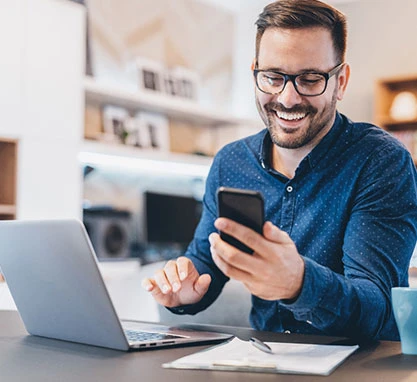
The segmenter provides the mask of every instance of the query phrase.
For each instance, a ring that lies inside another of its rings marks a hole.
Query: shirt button
[[[287,334],[291,334],[291,331],[289,330],[285,330],[284,333]]]
[[[293,187],[291,186],[287,186],[286,189],[287,192],[290,193],[293,191]]]

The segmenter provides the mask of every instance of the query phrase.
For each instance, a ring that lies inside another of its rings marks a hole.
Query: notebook
[[[29,334],[126,351],[130,349],[147,349],[161,347],[218,342],[231,338],[229,334],[191,330],[186,326],[171,327],[157,323],[146,323],[120,320],[115,310],[99,269],[95,253],[83,223],[75,219],[24,221],[0,221],[0,241],[2,248],[0,252],[0,266],[25,327]]]
[[[268,342],[270,352],[266,353],[256,348],[250,342],[235,338],[230,341],[181,358],[169,363],[163,364],[164,368],[187,369],[197,369],[227,371],[237,371],[267,373],[301,374],[320,375],[328,376],[354,352],[358,349],[359,345],[325,345],[301,343],[290,343]]]

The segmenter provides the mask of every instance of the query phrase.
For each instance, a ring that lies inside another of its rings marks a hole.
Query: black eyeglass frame
[[[339,71],[345,63],[344,61],[336,66],[328,72],[311,72],[296,74],[288,74],[280,72],[276,70],[262,70],[255,68],[253,71],[254,76],[256,85],[259,91],[266,94],[275,95],[282,93],[287,85],[288,81],[291,81],[295,89],[299,95],[307,97],[313,97],[322,95],[326,91],[329,79]],[[301,93],[298,89],[296,82],[297,77],[301,76],[308,74],[320,75],[323,76],[325,80],[325,84],[324,88],[322,92],[317,94],[311,95]],[[259,87],[258,80],[258,73],[262,73],[267,72],[281,75],[284,79],[284,83],[281,91],[276,93],[272,93],[266,92]]]

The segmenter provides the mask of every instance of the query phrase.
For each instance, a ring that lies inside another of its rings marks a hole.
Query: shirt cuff
[[[303,257],[305,265],[303,286],[299,295],[295,300],[281,300],[280,303],[289,310],[293,312],[295,319],[302,321],[308,321],[312,319],[312,311],[316,309],[320,306],[321,302],[325,296],[330,296],[329,291],[331,284],[331,270],[328,268],[323,266],[308,258]]]
[[[201,308],[199,308],[199,304],[197,303],[198,304],[193,304],[180,306],[171,308],[167,307],[165,308],[167,309],[173,313],[179,315],[194,315],[200,311],[201,311]]]

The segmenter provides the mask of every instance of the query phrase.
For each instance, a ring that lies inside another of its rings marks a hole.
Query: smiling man
[[[336,111],[336,102],[342,99],[350,76],[350,66],[345,62],[346,40],[346,21],[344,15],[331,6],[316,0],[279,0],[265,7],[257,21],[256,55],[252,64],[257,107],[266,129],[257,134],[225,146],[216,156],[207,181],[202,218],[185,256],[170,261],[150,279],[143,280],[143,286],[152,293],[157,302],[180,314],[194,314],[204,309],[214,301],[230,278],[241,281],[252,294],[251,324],[255,329],[354,337],[362,340],[399,338],[391,306],[391,287],[408,285],[408,265],[417,239],[417,217],[416,172],[412,159],[404,147],[380,128],[364,123],[355,123]],[[216,190],[222,186],[262,191],[265,201],[266,222],[261,235],[228,219],[216,217]],[[217,230],[221,230],[243,242],[254,250],[252,256],[240,251],[220,239]]]

